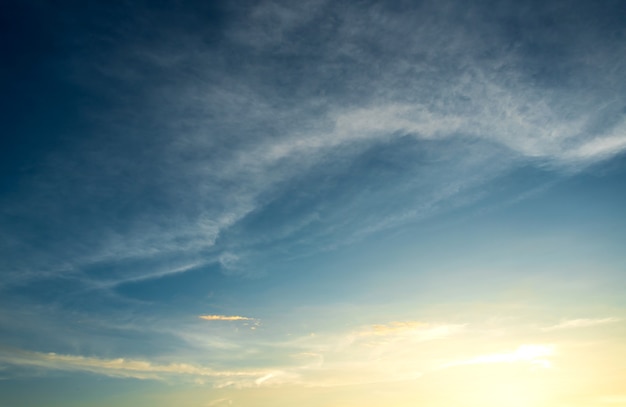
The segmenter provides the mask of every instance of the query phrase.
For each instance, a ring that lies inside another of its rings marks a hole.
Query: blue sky
[[[622,406],[626,334],[625,274],[626,208],[626,9],[623,2],[500,1],[298,2],[259,1],[229,2],[60,2],[9,1],[2,6],[1,67],[3,125],[0,155],[0,403],[15,406],[132,405],[231,406],[343,405],[522,406]]]

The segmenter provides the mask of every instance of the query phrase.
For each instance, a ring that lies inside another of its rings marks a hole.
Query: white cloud
[[[237,263],[239,260],[239,256],[233,253],[229,252],[224,252],[218,257],[219,261],[219,262],[225,269],[230,270],[236,267]]]
[[[380,337],[388,339],[420,341],[418,342],[445,338],[462,332],[465,328],[465,324],[443,324],[439,325],[415,321],[396,321],[385,324],[377,324],[365,327],[355,333],[356,338],[375,338]]]
[[[567,329],[582,328],[611,323],[620,321],[620,318],[610,317],[605,318],[593,319],[575,319],[565,320],[555,325],[543,328],[544,331],[554,330]]]
[[[131,193],[147,171],[158,171],[154,178],[163,181],[149,186],[159,192],[170,209],[165,214],[154,208],[143,208],[120,222],[120,227],[103,226],[95,221],[72,234],[89,236],[97,241],[86,250],[79,245],[69,248],[50,243],[49,251],[69,260],[63,265],[51,264],[56,255],[21,256],[24,265],[14,277],[23,280],[26,270],[52,268],[60,275],[100,261],[150,258],[162,254],[193,256],[216,246],[219,237],[245,216],[262,207],[282,182],[308,172],[334,152],[410,134],[421,140],[479,140],[507,147],[516,158],[539,159],[554,165],[581,167],[625,151],[624,123],[590,135],[586,127],[598,114],[589,97],[574,98],[571,91],[556,91],[534,85],[516,68],[519,56],[493,38],[486,42],[484,33],[451,23],[454,19],[447,8],[429,4],[438,20],[387,13],[383,7],[372,13],[323,1],[306,1],[296,5],[265,2],[244,11],[227,30],[226,38],[245,53],[255,49],[256,60],[274,67],[276,54],[303,59],[311,44],[283,40],[291,30],[306,30],[317,15],[334,14],[337,22],[325,28],[327,37],[335,39],[315,49],[316,67],[313,77],[300,77],[293,89],[267,89],[267,83],[291,70],[282,64],[262,72],[232,71],[214,61],[228,58],[206,44],[201,37],[186,32],[184,46],[179,49],[169,43],[161,48],[133,39],[130,46],[110,61],[110,68],[123,79],[128,70],[127,57],[146,56],[173,75],[178,86],[161,89],[158,78],[145,78],[147,99],[137,101],[139,120],[111,111],[106,122],[120,123],[113,134],[142,134],[142,129],[131,126],[143,118],[168,123],[158,135],[144,134],[137,146],[121,151],[126,144],[95,138],[75,148],[77,152],[60,152],[43,175],[24,187],[33,191],[10,209],[26,208],[25,218],[43,209],[42,213],[57,212],[63,220],[65,202],[55,201],[57,195],[76,195],[97,204],[100,195],[125,187]],[[329,91],[325,97],[306,93],[306,89],[322,90],[324,82],[351,81],[351,88],[369,90],[362,99]],[[463,187],[491,178],[511,167],[489,168],[458,179],[458,190],[443,199],[450,199],[466,191]],[[405,208],[405,220],[433,215],[428,205],[436,200],[428,192],[411,208]],[[379,219],[369,219],[359,236],[404,222],[382,212]],[[494,28],[474,11],[463,16],[486,30]],[[175,71],[179,66],[195,65],[198,77]],[[351,75],[323,76],[339,66],[349,68]],[[389,60],[373,80],[368,68]],[[477,57],[496,51],[497,60],[488,64]],[[78,166],[88,174],[65,183]],[[217,259],[227,268],[234,266],[233,258],[223,255]],[[385,55],[367,53],[364,44],[376,45]],[[586,49],[601,61],[607,49]],[[603,96],[589,87],[576,94],[592,93],[595,99]],[[395,47],[398,37],[407,40],[402,50]],[[461,65],[459,71],[447,72],[443,67]],[[154,99],[171,101],[162,105],[147,102]],[[64,194],[41,195],[42,191],[59,191]],[[91,152],[86,166],[82,157],[85,151]],[[145,143],[157,147],[144,154]],[[10,230],[5,240],[29,240],[13,238]],[[610,53],[616,65],[622,59]],[[468,155],[464,160],[481,160]],[[71,188],[88,184],[91,188]],[[82,191],[95,191],[92,196]]]
[[[614,155],[618,154],[626,149],[626,122],[623,122],[621,127],[618,129],[620,134],[610,134],[606,136],[594,138],[583,143],[571,151],[567,152],[567,158],[571,158],[573,160],[578,160],[597,161],[603,159],[609,158]]]
[[[3,349],[0,353],[0,362],[12,365],[50,370],[79,371],[114,377],[124,377],[142,379],[165,380],[171,378],[205,378],[220,383],[226,380],[230,383],[236,383],[243,386],[255,384],[258,378],[262,378],[269,374],[267,370],[218,370],[203,366],[198,366],[186,363],[174,363],[160,364],[144,360],[123,358],[108,359],[93,357],[24,351],[17,349]]]
[[[139,282],[154,279],[156,279],[172,275],[183,273],[201,266],[206,263],[196,262],[195,263],[187,264],[177,267],[169,269],[170,268],[165,268],[143,274],[134,275],[127,277],[123,277],[115,281],[99,282],[90,281],[90,283],[99,288],[111,288],[122,284],[129,283]]]
[[[554,345],[520,345],[515,351],[506,353],[497,353],[481,355],[467,359],[457,360],[443,364],[440,368],[446,368],[465,365],[484,364],[513,363],[528,363],[546,368],[552,367],[548,358],[554,354]]]

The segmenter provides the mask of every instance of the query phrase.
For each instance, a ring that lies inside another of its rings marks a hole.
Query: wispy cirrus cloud
[[[554,345],[528,345],[521,345],[515,350],[511,352],[487,354],[477,356],[466,359],[457,360],[443,364],[440,368],[446,368],[467,365],[491,364],[508,363],[529,363],[533,365],[538,365],[544,368],[550,368],[552,363],[548,360],[554,353]]]
[[[355,334],[359,337],[372,338],[381,337],[389,339],[393,338],[397,339],[421,341],[425,341],[445,338],[454,335],[461,333],[465,329],[466,324],[435,324],[418,321],[395,321],[385,324],[375,324],[370,326],[364,327]]]
[[[165,380],[175,378],[204,378],[217,380],[222,379],[230,381],[238,380],[242,386],[247,382],[250,386],[260,377],[264,377],[272,371],[266,370],[220,370],[184,363],[156,363],[145,360],[126,358],[107,359],[96,357],[25,351],[20,349],[5,349],[0,350],[0,362],[10,365],[48,370],[81,371],[113,377],[124,377],[140,379]]]
[[[565,320],[557,324],[543,328],[544,331],[548,331],[566,329],[584,328],[589,327],[600,325],[608,324],[621,321],[621,319],[613,317],[609,317],[605,318],[595,318],[597,319],[585,318],[573,319]]]
[[[232,19],[220,35],[225,45],[207,44],[202,33],[167,23],[168,39],[151,43],[131,36],[118,43],[125,45],[97,58],[105,62],[96,75],[113,84],[117,95],[131,95],[132,113],[120,107],[98,113],[106,129],[53,154],[42,165],[45,170],[24,182],[24,193],[7,199],[6,216],[27,219],[33,235],[21,224],[19,232],[6,221],[4,268],[15,271],[10,278],[21,281],[51,274],[70,274],[109,260],[131,278],[150,279],[151,273],[134,276],[135,263],[159,257],[216,258],[225,269],[235,266],[245,271],[245,256],[233,253],[253,251],[257,242],[284,239],[285,230],[297,237],[319,205],[337,198],[329,195],[287,222],[291,226],[257,234],[245,233],[221,240],[246,219],[262,213],[282,194],[289,194],[290,182],[318,172],[328,162],[358,162],[367,151],[409,135],[418,144],[438,140],[437,151],[464,151],[454,160],[431,164],[415,172],[432,174],[431,186],[425,177],[396,177],[387,184],[405,192],[397,201],[413,202],[390,211],[374,210],[356,195],[350,200],[359,216],[344,217],[338,204],[317,219],[318,233],[310,235],[308,251],[340,246],[341,241],[355,241],[379,231],[435,214],[441,203],[462,199],[473,188],[526,162],[577,170],[626,150],[620,71],[612,68],[624,63],[623,44],[607,43],[598,27],[584,26],[585,35],[560,26],[567,34],[556,42],[572,53],[547,65],[568,72],[568,80],[582,85],[574,89],[537,83],[536,60],[523,46],[513,48],[506,29],[487,17],[477,5],[459,11],[449,5],[425,4],[422,11],[401,13],[381,5],[370,10],[323,1],[294,5],[265,2],[249,8],[232,7]],[[528,29],[513,2],[499,10]],[[86,214],[77,222],[71,214],[84,207],[99,207],[103,217]],[[33,244],[42,229],[55,237]],[[450,182],[444,173],[456,184],[444,195],[439,187]],[[588,38],[603,38],[602,46],[589,46]],[[344,175],[339,166],[327,179],[337,179]],[[318,244],[315,239],[330,235],[331,244]],[[140,13],[133,16],[140,27],[147,20]],[[242,65],[235,55],[250,55],[250,60]],[[88,88],[102,86],[100,80],[82,84]],[[471,143],[483,143],[485,148],[465,149]],[[58,196],[73,196],[71,205]],[[550,8],[536,11],[550,16]],[[335,16],[323,25],[324,16]],[[68,239],[64,231],[80,239]],[[154,103],[165,98],[170,104]],[[500,150],[487,152],[495,144]]]

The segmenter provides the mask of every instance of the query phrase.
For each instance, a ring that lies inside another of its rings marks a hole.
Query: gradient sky
[[[80,1],[8,0],[0,6],[1,155],[0,164],[0,406],[303,407],[626,407],[626,3],[622,0],[584,1],[324,1]]]

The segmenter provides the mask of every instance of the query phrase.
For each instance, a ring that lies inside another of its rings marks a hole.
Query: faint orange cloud
[[[451,324],[436,325],[418,321],[395,321],[385,324],[378,324],[372,325],[358,332],[356,336],[363,337],[407,338],[411,338],[419,341],[423,341],[447,337],[462,331],[465,325]]]
[[[403,332],[410,331],[427,326],[427,324],[421,322],[411,321],[395,321],[388,324],[380,324],[372,325],[372,331],[367,332],[363,332],[363,334],[386,335]]]
[[[204,320],[211,321],[250,321],[255,320],[252,318],[240,316],[214,315],[200,315],[199,318]]]

